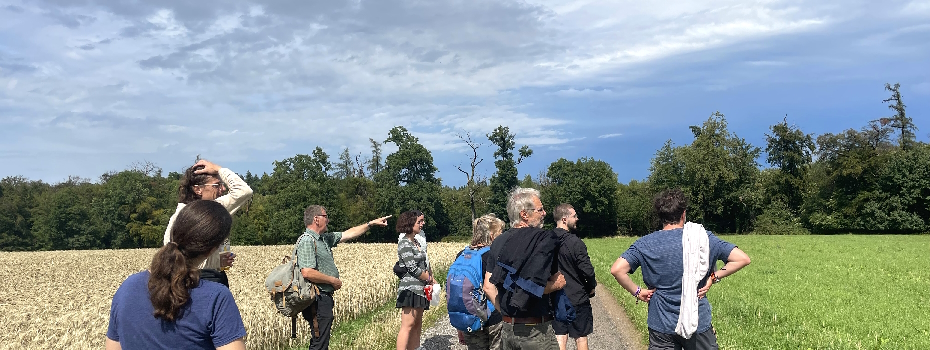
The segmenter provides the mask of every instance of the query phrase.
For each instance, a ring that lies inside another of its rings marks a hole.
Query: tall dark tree
[[[441,181],[435,177],[435,173],[438,169],[434,166],[431,152],[419,143],[418,139],[412,135],[402,126],[398,126],[391,129],[385,143],[392,143],[399,147],[397,151],[386,157],[384,169],[376,175],[376,181],[378,188],[380,208],[381,212],[385,214],[391,213],[395,215],[392,221],[402,212],[409,210],[419,210],[424,213],[426,224],[424,229],[428,234],[438,238],[448,234],[450,225],[449,219],[442,205],[441,196]],[[386,241],[390,241],[391,235],[396,234],[393,230],[383,229],[375,231],[375,235],[380,235]]]
[[[338,179],[344,179],[356,176],[357,172],[355,168],[355,163],[353,158],[350,153],[348,148],[344,148],[342,152],[340,153],[338,162],[333,163],[332,167],[334,170],[334,177]]]
[[[885,89],[892,93],[891,97],[883,100],[883,103],[891,103],[887,106],[896,113],[890,118],[881,118],[879,120],[882,125],[890,124],[891,128],[900,130],[898,139],[899,145],[903,150],[907,150],[913,147],[916,139],[916,134],[917,128],[910,117],[906,116],[906,106],[901,99],[900,88],[900,84],[896,83],[892,86],[886,82]]]
[[[812,155],[815,146],[812,136],[804,133],[794,125],[788,125],[786,118],[781,122],[770,127],[771,134],[766,134],[767,145],[766,149],[767,155],[766,159],[769,164],[779,169],[778,175],[774,179],[774,187],[769,194],[769,200],[779,201],[785,204],[792,213],[797,213],[804,200],[805,177],[812,160]]]
[[[476,201],[481,201],[481,199],[477,197],[479,189],[478,186],[479,182],[483,182],[479,175],[476,174],[476,169],[484,159],[479,157],[477,151],[480,148],[481,144],[472,140],[470,133],[465,132],[465,135],[457,135],[472,151],[469,157],[470,162],[469,165],[468,170],[462,168],[462,166],[457,166],[457,169],[465,175],[467,180],[466,187],[469,199],[471,212],[471,220],[472,222],[477,218]]]
[[[517,166],[525,159],[532,155],[533,151],[526,145],[522,146],[518,152],[519,156],[515,161],[513,151],[515,148],[515,135],[511,133],[509,127],[500,126],[487,135],[489,141],[497,147],[494,153],[496,172],[491,178],[489,183],[491,191],[491,196],[489,200],[489,210],[494,213],[504,220],[508,221],[506,210],[507,194],[515,187],[519,185]]]
[[[578,225],[579,236],[588,237],[611,236],[617,233],[617,193],[619,186],[616,175],[610,166],[605,162],[591,158],[582,158],[574,162],[563,159],[559,159],[548,167],[547,176],[549,184],[542,193],[543,204],[552,211],[559,203],[570,203],[574,208],[579,218]]]
[[[368,173],[373,180],[377,173],[381,172],[383,167],[382,158],[381,143],[378,142],[371,138],[368,138],[371,144],[372,152],[371,158],[368,160],[367,165]]]

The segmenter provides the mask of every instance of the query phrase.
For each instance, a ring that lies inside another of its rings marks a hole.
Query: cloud
[[[0,91],[0,112],[21,137],[0,141],[0,148],[13,150],[43,137],[56,140],[41,152],[68,152],[68,147],[101,153],[115,152],[109,165],[131,155],[127,152],[159,153],[155,161],[170,162],[200,154],[267,163],[320,145],[333,153],[347,146],[353,151],[369,149],[368,139],[383,140],[390,128],[402,124],[436,152],[459,152],[464,147],[454,134],[464,131],[483,136],[499,125],[509,125],[522,145],[556,145],[564,150],[604,132],[596,128],[581,130],[586,124],[622,126],[640,121],[604,116],[603,109],[627,108],[664,93],[735,91],[737,87],[812,62],[790,38],[821,35],[843,23],[862,23],[876,12],[889,24],[905,8],[915,9],[904,26],[916,27],[879,43],[893,46],[896,40],[920,35],[922,1],[885,4],[790,1],[696,1],[644,2],[475,0],[471,1],[278,2],[226,1],[149,2],[43,0],[7,6],[0,13],[0,78],[8,89]]]
[[[607,134],[599,135],[598,138],[603,139],[616,137],[623,136],[623,134],[621,133],[610,133],[612,134]]]
[[[784,66],[788,65],[788,63],[784,61],[783,61],[761,60],[763,61],[750,61],[744,62],[748,65],[753,66]]]

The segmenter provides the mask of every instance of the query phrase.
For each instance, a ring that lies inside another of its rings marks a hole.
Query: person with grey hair
[[[595,272],[590,260],[585,243],[576,235],[571,232],[577,229],[578,214],[570,204],[564,203],[556,207],[553,214],[556,224],[554,231],[560,240],[560,248],[558,258],[560,269],[566,281],[564,290],[576,313],[576,318],[571,322],[563,322],[556,320],[553,324],[560,350],[565,350],[569,337],[575,339],[576,350],[588,350],[587,335],[593,333],[593,316],[590,297],[594,296],[594,290],[597,284],[595,277]]]
[[[309,349],[328,349],[329,345],[332,324],[334,319],[333,310],[334,306],[333,293],[342,287],[342,282],[339,278],[339,272],[334,261],[332,250],[339,243],[353,239],[362,235],[372,226],[387,226],[387,220],[391,215],[382,217],[351,228],[343,232],[326,232],[329,221],[326,208],[319,205],[309,205],[304,212],[304,223],[306,227],[304,232],[297,241],[297,263],[303,278],[319,286],[320,292],[315,303],[302,312],[302,316],[314,327],[316,318],[316,331],[312,332],[312,336]]]
[[[501,334],[502,350],[523,349],[528,350],[545,349],[554,350],[558,348],[552,322],[555,310],[548,294],[562,289],[566,281],[559,271],[558,260],[559,242],[553,231],[541,229],[545,213],[538,190],[527,188],[516,188],[508,196],[507,209],[512,228],[500,236],[492,243],[488,262],[485,266],[485,280],[482,288],[497,310],[501,311],[503,320]]]

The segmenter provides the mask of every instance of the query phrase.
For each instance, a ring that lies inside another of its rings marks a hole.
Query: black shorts
[[[576,314],[575,320],[571,323],[565,323],[555,320],[551,324],[556,335],[567,335],[572,338],[578,338],[585,337],[593,332],[593,316],[590,301],[587,301],[574,307]]]
[[[410,307],[415,308],[427,310],[429,309],[429,301],[423,296],[421,296],[409,290],[404,290],[399,293],[396,303],[396,308]]]
[[[649,350],[676,350],[680,349],[687,350],[714,350],[718,349],[716,334],[712,327],[701,333],[692,334],[691,339],[685,339],[677,334],[668,334],[649,329]]]

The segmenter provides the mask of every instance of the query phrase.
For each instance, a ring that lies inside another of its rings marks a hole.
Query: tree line
[[[470,236],[473,217],[492,212],[506,221],[506,192],[515,186],[540,188],[546,209],[567,201],[579,214],[579,234],[586,237],[649,233],[657,227],[651,208],[651,198],[663,189],[680,187],[690,196],[689,220],[699,222],[715,232],[768,234],[917,233],[930,231],[930,145],[916,140],[917,127],[906,113],[897,84],[885,86],[892,95],[884,101],[895,114],[873,120],[861,128],[820,135],[807,134],[784,119],[766,132],[765,167],[759,162],[763,150],[728,130],[725,116],[717,111],[700,125],[690,126],[693,137],[689,144],[677,145],[670,139],[654,154],[647,179],[622,184],[608,163],[587,157],[576,160],[557,159],[535,178],[527,174],[520,180],[516,165],[534,153],[527,145],[516,149],[515,134],[503,125],[478,140],[467,133],[458,136],[471,149],[465,164],[457,167],[467,180],[464,186],[445,186],[437,176],[431,152],[401,125],[390,130],[384,140],[370,139],[371,151],[364,156],[344,149],[334,160],[318,146],[312,152],[273,162],[272,173],[240,174],[255,192],[249,205],[235,214],[232,240],[241,245],[291,244],[302,231],[302,212],[309,203],[326,205],[333,229],[346,228],[378,216],[416,209],[425,213],[430,239]],[[15,176],[0,179],[0,251],[158,247],[169,218],[176,208],[180,172],[164,172],[152,163],[137,163],[122,171],[105,173],[95,182],[74,176],[56,185]],[[361,238],[368,242],[394,242],[393,222]],[[486,139],[492,151],[495,171],[490,178],[480,176]],[[385,156],[381,148],[391,142],[398,150]]]

